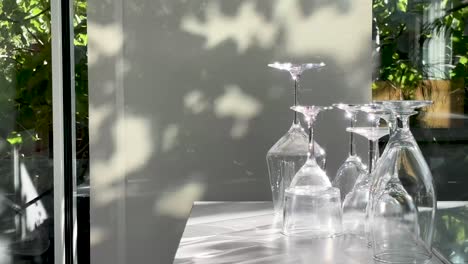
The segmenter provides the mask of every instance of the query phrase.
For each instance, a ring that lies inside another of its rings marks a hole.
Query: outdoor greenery
[[[460,0],[422,1],[408,0],[373,0],[374,26],[376,34],[376,46],[377,54],[376,58],[380,61],[373,88],[379,88],[378,83],[383,82],[398,90],[402,99],[413,99],[417,88],[422,87],[427,88],[428,83],[421,81],[431,79],[446,79],[458,83],[458,87],[467,88],[468,80],[468,37],[465,29],[468,17],[468,2]],[[435,63],[428,63],[424,61],[423,54],[424,50],[431,41],[439,37],[445,38],[445,42],[447,54],[443,60]],[[423,21],[429,10],[441,10],[439,16],[432,21]],[[446,69],[442,73],[439,69]]]
[[[52,132],[52,74],[51,51],[51,21],[50,2],[46,0],[1,0],[0,5],[0,137],[7,140],[11,144],[20,144],[22,148],[22,153],[26,155],[39,152],[50,155],[49,148]],[[77,155],[87,155],[87,141],[88,106],[87,83],[87,39],[86,0],[75,1],[75,14],[74,18],[75,32],[74,40],[75,48],[76,113],[77,127],[77,149],[81,153]]]
[[[449,260],[453,263],[466,263],[466,251],[468,247],[468,225],[466,221],[468,217],[468,213],[465,207],[454,207],[456,208],[444,209],[439,210],[436,217],[436,224],[434,238],[434,246]]]
[[[417,99],[417,90],[422,91],[424,96],[430,97],[431,91],[437,87],[432,85],[434,79],[449,82],[452,93],[463,88],[465,93],[456,93],[460,96],[464,94],[464,110],[467,115],[468,97],[468,0],[440,0],[436,1],[418,0],[373,0],[373,25],[376,41],[374,59],[379,62],[374,75],[373,88],[377,90],[388,85],[397,91],[401,99]],[[453,140],[438,142],[437,136],[430,136],[434,141],[426,143],[439,153],[435,154],[423,148],[423,153],[434,160],[442,158],[443,164],[430,163],[432,172],[436,177],[439,199],[466,200],[467,196],[452,186],[446,183],[453,180],[462,185],[464,176],[456,171],[463,171],[468,166],[465,142],[458,142]],[[436,221],[436,228],[434,236],[434,246],[446,257],[455,263],[465,263],[468,249],[468,228],[466,220],[468,215],[463,207],[438,210]],[[424,55],[432,41],[442,40],[446,54],[439,61],[431,62],[425,61]],[[421,125],[418,120],[412,119],[415,123],[411,125],[412,129]],[[430,15],[434,15],[434,19],[430,20]]]
[[[378,88],[378,83],[383,82],[398,90],[401,98],[409,99],[414,98],[417,88],[429,85],[424,80],[437,78],[441,76],[431,76],[435,68],[448,68],[443,78],[461,84],[453,86],[466,88],[468,81],[468,38],[465,27],[468,16],[468,3],[463,0],[442,0],[438,2],[444,14],[432,21],[423,21],[424,12],[435,7],[434,2],[410,0],[373,0],[374,26],[377,42],[377,58],[380,63],[375,77],[374,88]],[[48,149],[52,123],[52,87],[51,38],[51,17],[49,0],[1,0],[0,5],[0,138],[7,139],[10,144],[22,144],[23,152],[42,151]],[[87,155],[88,96],[87,91],[87,37],[86,0],[77,0],[75,4],[75,14],[74,18],[75,30],[74,42],[75,48],[76,111],[78,144],[77,149],[81,155]],[[447,38],[447,57],[437,65],[425,63],[422,55],[425,46],[436,37],[442,35]]]

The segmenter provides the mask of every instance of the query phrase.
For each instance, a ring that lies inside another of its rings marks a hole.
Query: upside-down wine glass
[[[360,105],[359,110],[365,112],[368,116],[368,118],[371,123],[371,127],[354,127],[347,128],[347,132],[355,133],[364,137],[369,140],[369,150],[368,154],[369,160],[367,168],[369,169],[361,173],[351,191],[346,196],[343,202],[343,214],[344,232],[347,234],[354,235],[360,238],[365,239],[369,237],[367,230],[368,228],[366,223],[367,215],[366,209],[369,202],[370,184],[370,175],[374,168],[379,158],[379,152],[378,145],[379,139],[388,134],[390,130],[386,127],[379,127],[381,118],[386,117],[390,112],[383,107],[373,104]]]
[[[372,103],[361,105],[360,110],[368,115],[368,120],[371,124],[372,129],[373,127],[372,134],[374,136],[380,136],[374,140],[374,138],[369,139],[368,172],[367,179],[376,166],[377,161],[378,161],[380,156],[379,147],[379,139],[389,134],[391,134],[394,129],[394,121],[393,116],[391,111],[384,106],[380,104]],[[382,129],[379,129],[381,119],[386,121],[387,126]]]
[[[271,147],[266,156],[268,168],[274,208],[275,213],[278,217],[282,215],[284,203],[284,191],[289,185],[292,178],[306,160],[307,156],[307,135],[297,118],[297,114],[295,111],[292,124],[289,130]],[[312,69],[318,69],[324,67],[324,63],[293,64],[289,63],[277,63],[268,64],[268,66],[276,69],[288,71],[294,82],[294,105],[297,105],[298,99],[298,90],[300,77],[304,71]],[[314,153],[319,164],[324,168],[326,161],[326,155],[324,150],[316,143]]]
[[[332,185],[340,190],[341,195],[341,199],[344,200],[345,196],[351,191],[356,182],[356,181],[361,174],[366,172],[366,167],[362,162],[360,157],[356,154],[355,149],[354,133],[350,133],[349,142],[349,154],[347,158],[338,170],[336,176],[333,181]],[[345,111],[346,115],[350,120],[350,128],[354,127],[356,120],[357,111],[360,109],[360,105],[354,104],[346,104],[341,103],[332,105],[337,108]]]
[[[304,115],[308,125],[309,135],[309,139],[307,161],[294,176],[289,187],[285,190],[285,199],[283,223],[283,234],[290,236],[306,236],[309,238],[315,238],[332,237],[340,234],[342,222],[342,214],[340,194],[340,190],[332,186],[329,178],[321,167],[317,163],[314,153],[313,124],[319,112],[330,108],[331,107],[309,106],[294,106],[292,109]]]
[[[375,127],[379,126],[381,120],[384,120],[388,129],[388,133],[390,137],[395,133],[397,125],[397,120],[394,114],[386,107],[383,104],[384,101],[374,101],[371,103],[363,106],[360,110],[367,113],[370,121],[374,121],[373,125]],[[365,224],[366,226],[365,230],[366,234],[368,247],[372,247],[372,241],[370,229],[370,209],[372,202],[372,192],[373,194],[372,183],[376,181],[373,177],[379,176],[373,173],[377,165],[377,162],[385,162],[384,160],[379,158],[379,146],[377,141],[376,143],[372,145],[373,149],[377,151],[373,155],[369,155],[369,159],[374,156],[378,157],[370,160],[373,164],[369,170],[369,172],[367,175],[370,183],[369,196],[369,201],[366,208]]]
[[[431,172],[409,128],[409,117],[416,113],[414,109],[430,105],[432,101],[384,101],[383,105],[393,112],[400,124],[391,136],[381,159],[373,173],[372,180],[370,210],[370,220],[372,243],[374,254],[374,261],[382,263],[410,263],[421,264],[428,263],[433,255],[431,249],[436,208],[436,199]]]
[[[379,157],[378,150],[376,152],[376,145],[378,148],[378,143],[379,139],[389,134],[388,128],[384,127],[357,127],[353,128],[347,128],[347,132],[355,133],[364,137],[369,140],[369,157],[370,161],[368,166],[368,170],[362,173],[357,180],[353,188],[346,196],[343,202],[343,217],[344,233],[357,236],[358,238],[367,239],[366,230],[366,209],[369,202],[370,184],[370,174]]]

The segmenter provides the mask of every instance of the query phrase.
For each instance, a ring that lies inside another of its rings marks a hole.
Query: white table
[[[280,226],[275,221],[271,202],[196,202],[193,208],[178,249],[174,262],[176,264],[215,264],[236,263],[240,264],[257,263],[280,263],[285,264],[289,263],[328,264],[357,264],[374,263],[372,259],[372,252],[362,240],[343,237],[331,239],[315,239],[285,237],[280,232]],[[434,256],[431,263],[436,264],[443,263]]]

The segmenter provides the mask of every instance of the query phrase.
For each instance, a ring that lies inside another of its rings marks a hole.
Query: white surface
[[[243,202],[239,203],[235,202],[229,203],[229,211],[225,210],[226,202],[202,202],[196,201],[194,205],[195,210],[192,211],[186,225],[188,226],[200,224],[204,224],[212,222],[218,222],[222,221],[227,220],[246,218],[257,216],[268,215],[270,218],[271,212],[271,203],[261,202]]]
[[[367,247],[366,241],[344,236],[332,239],[315,239],[285,237],[280,232],[280,226],[275,222],[271,202],[261,202],[241,203],[237,202],[211,203],[198,203],[194,205],[191,216],[186,227],[173,264],[185,264],[262,263],[285,263],[356,264],[373,263],[371,249]],[[434,256],[431,263],[442,263]]]

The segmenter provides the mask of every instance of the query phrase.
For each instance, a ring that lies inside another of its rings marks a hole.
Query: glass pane
[[[77,241],[77,256],[79,264],[90,263],[90,219],[89,208],[90,199],[89,159],[89,141],[88,118],[88,75],[87,38],[87,0],[75,0],[74,5],[74,36],[75,87],[75,97],[76,111],[75,115],[76,121],[76,148],[77,180],[76,184],[77,188],[77,226],[78,230]]]
[[[435,101],[432,106],[412,120],[413,132],[424,155],[431,168],[436,186],[438,201],[438,212],[436,216],[436,229],[434,239],[434,247],[453,263],[465,263],[468,259],[468,215],[467,204],[468,197],[466,190],[468,183],[466,172],[468,168],[468,124],[467,120],[468,102],[468,5],[466,1],[458,0],[373,0],[373,34],[375,46],[374,55],[375,66],[373,88],[373,99],[379,100],[394,99],[426,99]]]
[[[53,184],[52,109],[51,24],[50,3],[46,0],[2,0],[0,4],[0,174],[0,263],[53,263],[54,259]]]

